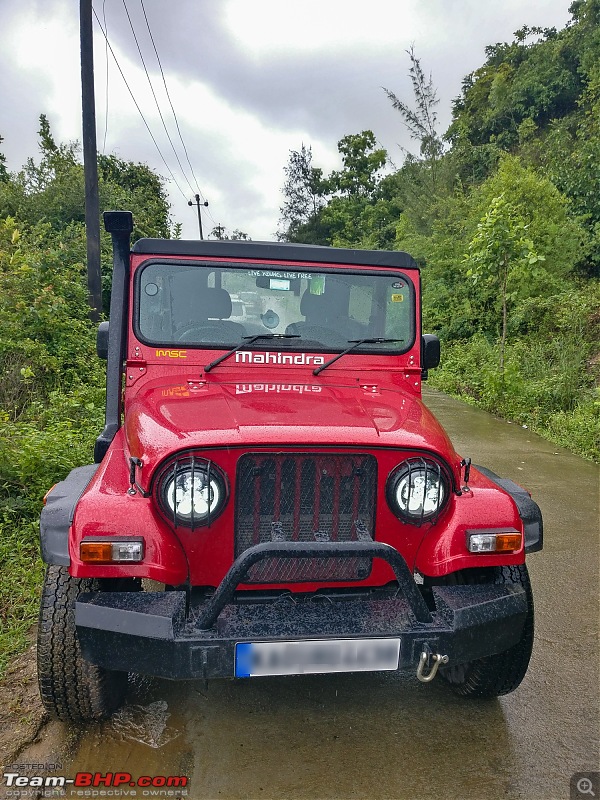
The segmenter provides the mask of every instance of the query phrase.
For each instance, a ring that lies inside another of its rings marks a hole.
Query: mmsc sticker
[[[187,350],[178,350],[168,349],[170,350],[163,349],[156,350],[156,357],[163,357],[184,359],[187,358]]]

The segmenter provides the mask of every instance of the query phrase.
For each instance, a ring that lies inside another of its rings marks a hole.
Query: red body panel
[[[467,551],[466,530],[505,527],[523,531],[516,506],[510,496],[473,469],[469,491],[461,493],[461,460],[441,426],[421,401],[420,323],[418,319],[414,346],[400,356],[349,353],[315,377],[310,356],[332,357],[332,353],[289,353],[292,363],[279,363],[261,348],[256,361],[253,356],[234,354],[208,374],[202,368],[226,349],[153,348],[136,339],[131,322],[128,334],[124,397],[125,419],[95,477],[77,505],[70,538],[71,573],[78,577],[142,576],[176,586],[189,580],[192,585],[217,586],[234,561],[234,523],[236,463],[240,454],[266,448],[272,452],[314,450],[337,453],[346,451],[375,455],[379,465],[374,539],[395,546],[411,568],[434,578],[465,567],[523,563],[524,551],[508,555],[474,555]],[[232,492],[225,510],[208,528],[176,529],[158,508],[152,493],[155,471],[170,455],[192,448],[211,460],[227,476]],[[448,504],[436,522],[420,526],[402,523],[391,510],[385,496],[386,478],[403,459],[426,452],[444,462],[453,478],[453,491]],[[142,563],[119,566],[87,566],[79,560],[79,543],[84,537],[144,536],[146,553]],[[381,585],[394,578],[388,564],[376,561],[369,577],[361,585]],[[143,465],[135,477],[141,490],[129,495],[129,457],[140,459]],[[132,256],[130,321],[133,316],[135,269],[150,257]],[[292,591],[310,591],[329,584],[289,584]],[[414,281],[417,310],[420,305],[418,272],[403,271]]]
[[[193,379],[193,371],[176,375],[151,380],[154,371],[163,372],[163,366],[148,367],[148,375],[129,394],[124,433],[130,453],[149,464],[156,464],[173,452],[190,447],[251,447],[259,445],[286,446],[317,446],[356,445],[363,448],[384,447],[430,450],[442,454],[449,464],[457,466],[458,458],[441,426],[417,396],[400,387],[382,385],[382,379],[390,381],[396,375],[380,373],[369,378],[380,382],[348,385],[347,375],[353,373],[351,364],[345,374],[340,369],[314,377],[310,368],[287,370],[276,383],[260,369],[252,371],[252,383],[247,380],[249,369],[227,368],[224,364],[201,380]],[[152,473],[142,470],[142,486],[147,490]]]

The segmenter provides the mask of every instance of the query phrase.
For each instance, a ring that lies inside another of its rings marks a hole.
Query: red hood
[[[422,448],[437,452],[453,464],[458,458],[443,428],[418,397],[395,388],[297,383],[239,383],[211,381],[194,382],[184,379],[175,384],[147,383],[130,402],[126,414],[125,433],[130,452],[152,467],[172,452],[191,447],[207,448],[223,446],[288,445],[308,444],[327,446],[350,444],[365,448],[382,447]]]

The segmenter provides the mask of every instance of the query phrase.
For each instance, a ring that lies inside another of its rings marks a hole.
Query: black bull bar
[[[432,587],[434,610],[430,610],[403,557],[392,547],[381,542],[277,542],[260,544],[248,549],[236,560],[213,595],[200,604],[189,603],[186,591],[144,592],[96,592],[79,595],[75,610],[77,631],[84,659],[105,668],[176,679],[234,677],[235,647],[239,642],[380,638],[400,638],[399,670],[417,666],[423,650],[448,655],[450,663],[462,663],[506,650],[519,641],[528,607],[522,586],[488,584]],[[254,563],[269,558],[382,558],[392,567],[399,588],[388,597],[351,594],[347,598],[337,595],[286,596],[275,599],[251,592],[244,593],[245,603],[234,595]]]

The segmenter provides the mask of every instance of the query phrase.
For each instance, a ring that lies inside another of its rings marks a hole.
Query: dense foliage
[[[405,249],[413,254],[421,264],[424,289],[423,313],[426,330],[437,333],[443,341],[442,367],[430,374],[430,383],[509,419],[528,426],[585,457],[600,460],[600,97],[600,0],[578,0],[570,6],[571,20],[564,30],[522,28],[512,41],[487,47],[485,65],[464,79],[460,96],[454,102],[452,124],[443,136],[437,131],[437,96],[431,76],[427,78],[413,49],[408,51],[413,98],[401,99],[390,89],[384,90],[418,148],[416,154],[406,153],[401,169],[382,171],[387,159],[371,130],[345,137],[338,143],[343,169],[328,176],[313,164],[309,145],[291,153],[285,172],[280,238],[291,241],[368,248]]]
[[[3,579],[0,584],[0,669],[10,653],[20,646],[34,614],[41,567],[38,556],[37,521],[44,493],[74,466],[89,462],[95,438],[102,427],[104,411],[104,369],[95,355],[95,331],[90,321],[86,287],[83,171],[76,144],[56,145],[45,117],[40,117],[40,160],[29,159],[21,172],[10,175],[0,157],[0,559],[3,564]],[[99,156],[101,208],[125,208],[133,210],[137,236],[170,236],[170,223],[166,198],[161,179],[146,166],[123,161],[112,156]],[[110,245],[106,237],[102,245],[107,294],[110,287]]]

